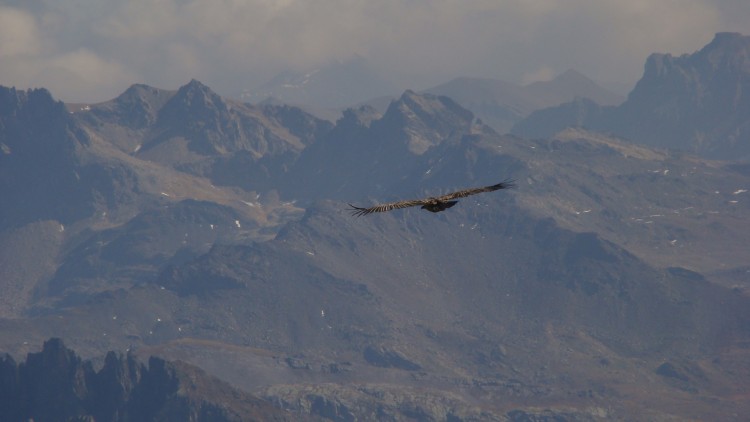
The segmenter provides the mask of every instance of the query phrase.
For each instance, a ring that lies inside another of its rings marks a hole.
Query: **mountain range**
[[[244,91],[238,96],[241,100],[257,104],[292,104],[322,118],[335,120],[343,109],[357,107],[352,105],[370,105],[382,113],[391,101],[397,98],[400,84],[395,80],[404,78],[393,77],[378,69],[364,57],[356,56],[351,59],[333,62],[326,66],[305,71],[283,71],[258,88]],[[539,81],[523,85],[492,78],[460,77],[428,88],[417,78],[405,78],[418,80],[418,92],[437,94],[450,97],[469,110],[500,133],[508,132],[514,124],[522,120],[534,111],[559,105],[579,97],[590,99],[601,105],[617,105],[625,101],[623,97],[599,86],[595,82],[573,69],[569,69],[548,81]]]
[[[613,135],[577,127],[534,139],[503,135],[449,96],[407,90],[383,111],[365,105],[345,110],[335,124],[290,105],[244,103],[224,98],[194,79],[174,92],[136,84],[115,99],[97,104],[62,104],[47,91],[0,88],[0,308],[0,349],[10,354],[0,362],[5,397],[24,397],[0,404],[18,419],[60,414],[80,420],[113,420],[188,412],[190,420],[227,420],[298,416],[331,420],[739,420],[750,411],[747,400],[750,350],[750,304],[747,261],[750,167],[745,161],[709,159],[676,150],[648,147]],[[513,177],[518,189],[468,197],[446,212],[434,214],[413,208],[356,218],[346,204],[362,205],[441,194],[457,189],[491,184]],[[105,397],[92,397],[99,383],[117,386]],[[145,404],[136,392],[144,388],[160,400]],[[42,404],[33,399],[43,393],[58,399]]]

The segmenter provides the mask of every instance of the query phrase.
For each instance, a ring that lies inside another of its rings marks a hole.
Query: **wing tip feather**
[[[349,203],[348,204],[350,208],[348,209],[351,213],[354,216],[359,217],[367,214],[372,211],[368,210],[370,209],[355,206]]]
[[[514,189],[518,186],[516,184],[516,180],[512,178],[508,178],[495,185],[491,186],[494,188],[499,189]]]

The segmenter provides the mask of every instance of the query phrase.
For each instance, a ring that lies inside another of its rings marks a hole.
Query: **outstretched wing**
[[[376,205],[368,208],[358,207],[351,204],[347,204],[351,207],[352,215],[359,216],[365,215],[377,212],[384,212],[392,210],[420,205],[423,205],[427,203],[427,199],[419,199],[417,200],[409,200],[387,203]]]
[[[515,188],[514,179],[508,179],[504,181],[494,185],[484,187],[467,189],[458,191],[441,196],[437,198],[440,201],[446,201],[458,198],[466,197],[472,195],[480,193],[493,191],[502,189]]]

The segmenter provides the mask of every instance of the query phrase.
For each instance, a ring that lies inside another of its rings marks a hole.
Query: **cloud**
[[[116,62],[110,61],[85,48],[78,48],[74,50],[59,49],[56,40],[43,30],[44,23],[26,11],[16,8],[0,7],[0,76],[0,83],[21,88],[46,87],[52,90],[56,96],[73,100],[91,100],[101,96],[103,92],[113,92],[124,88],[123,81],[136,77]]]
[[[0,6],[0,58],[6,59],[18,56],[31,55],[38,53],[40,46],[39,36],[33,16],[19,9]]]
[[[523,74],[521,84],[526,85],[535,82],[543,82],[552,80],[556,76],[556,72],[551,68],[547,66],[543,66],[533,71],[528,73]]]
[[[195,77],[223,94],[232,95],[270,79],[276,72],[289,67],[305,69],[357,54],[386,71],[417,76],[414,83],[431,84],[459,75],[501,78],[515,82],[545,78],[573,67],[600,82],[636,82],[647,56],[653,52],[690,53],[708,43],[716,32],[729,30],[750,33],[750,8],[745,0],[635,0],[624,2],[617,0],[511,0],[423,1],[407,0],[314,0],[132,0],[125,2],[110,0],[35,0],[0,9],[0,85],[47,86],[61,99],[106,100],[135,82],[173,89]]]
[[[61,98],[86,102],[107,99],[119,93],[135,81],[136,76],[132,74],[120,64],[116,62],[111,62],[86,49],[82,48],[77,50],[54,55],[44,60],[39,61],[39,70],[34,77],[45,81],[54,89],[53,94]],[[105,98],[100,97],[102,92],[109,93]]]

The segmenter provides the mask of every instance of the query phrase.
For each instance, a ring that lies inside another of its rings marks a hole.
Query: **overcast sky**
[[[750,0],[272,0],[0,0],[0,85],[22,88],[47,87],[56,98],[68,101],[103,101],[114,97],[135,82],[173,90],[195,78],[226,96],[263,83],[285,68],[307,69],[357,54],[389,74],[409,75],[420,90],[457,76],[489,77],[519,83],[548,79],[572,67],[605,86],[629,90],[641,75],[646,57],[653,52],[679,54],[692,53],[711,41],[715,32],[731,31],[750,35]]]

